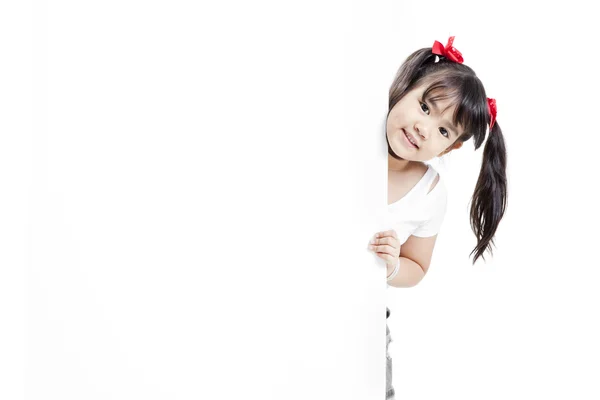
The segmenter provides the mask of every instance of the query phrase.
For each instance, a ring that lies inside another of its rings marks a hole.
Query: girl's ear
[[[449,147],[445,150],[439,155],[440,157],[446,154],[455,149],[458,149],[462,147],[463,143],[463,142],[457,140],[453,145]]]

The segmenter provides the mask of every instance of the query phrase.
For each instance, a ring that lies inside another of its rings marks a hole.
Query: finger
[[[397,234],[395,230],[386,230],[388,231],[378,232],[375,237],[377,238],[382,237],[389,236],[393,237],[397,239]]]
[[[377,245],[387,244],[391,246],[396,248],[400,248],[399,242],[397,239],[390,237],[384,237],[386,238],[374,239],[372,243],[372,244]]]
[[[397,253],[399,253],[398,252],[397,248],[395,248],[389,245],[370,245],[370,249],[378,253],[383,253],[393,255]]]

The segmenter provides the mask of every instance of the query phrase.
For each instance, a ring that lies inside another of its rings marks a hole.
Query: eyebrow
[[[450,129],[454,132],[455,136],[459,136],[458,130],[456,126],[449,121],[448,120],[444,120],[443,123],[448,126],[450,127]],[[432,105],[435,109],[437,113],[440,113],[439,108],[434,100],[430,99],[429,101],[430,101]]]

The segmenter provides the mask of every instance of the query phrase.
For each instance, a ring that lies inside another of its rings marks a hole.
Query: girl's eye
[[[430,111],[426,103],[422,102],[420,102],[421,108],[428,116],[430,112]],[[448,138],[449,136],[449,132],[444,128],[440,128],[440,132],[444,137]]]

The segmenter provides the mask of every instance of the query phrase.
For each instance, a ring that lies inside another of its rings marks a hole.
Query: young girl
[[[437,172],[425,162],[459,148],[473,136],[476,150],[483,142],[489,125],[488,137],[483,152],[483,160],[478,180],[471,200],[470,223],[478,242],[471,253],[474,263],[487,249],[490,253],[497,227],[504,214],[507,199],[506,154],[502,132],[496,120],[496,104],[494,99],[487,98],[483,85],[473,70],[464,64],[461,53],[453,47],[454,36],[450,38],[446,47],[436,41],[432,48],[423,48],[410,55],[401,66],[390,89],[386,133],[388,148],[388,210],[396,229],[376,233],[368,247],[387,263],[388,285],[395,287],[413,287],[421,281],[429,267],[435,243],[446,209],[446,192]],[[387,350],[392,339],[386,323],[387,380],[386,399],[394,399],[394,389],[392,385],[392,362]],[[388,307],[387,318],[391,314]]]

